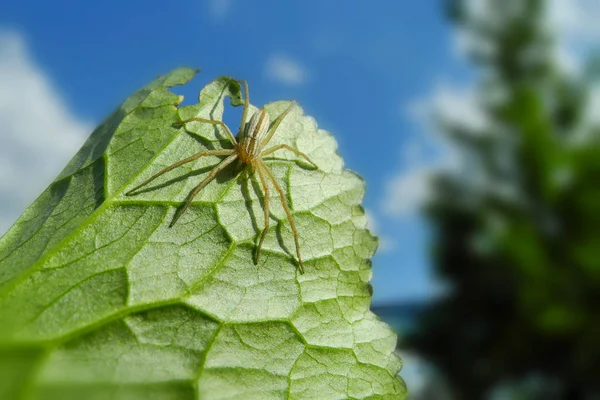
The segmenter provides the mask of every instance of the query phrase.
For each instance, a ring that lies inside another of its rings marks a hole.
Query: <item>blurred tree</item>
[[[468,56],[480,73],[475,98],[480,115],[477,123],[439,116],[440,127],[460,156],[461,168],[436,174],[432,181],[433,196],[425,208],[434,228],[434,256],[436,273],[448,286],[448,291],[428,307],[420,317],[419,330],[403,344],[430,359],[446,375],[457,399],[485,399],[500,387],[516,383],[528,387],[512,398],[575,399],[600,399],[600,119],[589,101],[593,86],[589,79],[570,77],[558,63],[544,9],[546,0],[450,0],[450,15],[462,33]]]

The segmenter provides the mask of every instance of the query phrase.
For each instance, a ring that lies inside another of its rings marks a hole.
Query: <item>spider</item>
[[[304,267],[300,252],[297,230],[283,190],[262,158],[282,149],[288,150],[305,159],[316,168],[319,168],[307,155],[286,144],[279,144],[263,150],[275,133],[281,122],[294,106],[294,101],[276,119],[271,126],[270,117],[263,107],[252,116],[249,122],[245,124],[249,103],[249,94],[247,82],[243,80],[232,80],[244,86],[244,103],[241,121],[237,138],[223,121],[198,118],[193,118],[182,121],[177,124],[182,126],[188,122],[197,121],[222,127],[233,145],[233,149],[210,150],[197,153],[165,168],[126,193],[129,196],[160,176],[180,166],[206,156],[217,156],[226,157],[209,172],[208,176],[189,193],[182,208],[177,211],[170,225],[172,227],[190,205],[194,197],[228,165],[237,159],[244,166],[249,166],[252,172],[257,174],[264,191],[263,205],[265,225],[258,242],[254,259],[254,265],[258,264],[261,249],[269,227],[269,204],[271,198],[267,178],[271,181],[278,193],[293,234],[300,273],[304,274]]]

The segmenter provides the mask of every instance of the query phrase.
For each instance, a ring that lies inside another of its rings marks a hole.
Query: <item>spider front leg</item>
[[[226,124],[222,121],[216,120],[212,120],[201,118],[192,118],[190,119],[184,120],[176,123],[174,124],[183,126],[185,124],[192,121],[201,122],[213,125],[220,125],[225,131],[228,137],[232,144],[236,145],[237,141],[235,137]]]
[[[295,105],[296,104],[293,100],[291,103],[282,114],[280,114],[271,127],[269,133],[261,143],[261,147],[263,147],[267,145],[273,136],[282,121]]]
[[[286,149],[302,157],[315,167],[318,170],[318,166],[305,154],[301,152],[293,147],[286,144],[281,144],[272,147],[260,153],[261,158],[268,155],[273,153],[278,150],[282,149]]]
[[[300,252],[298,236],[296,228],[293,217],[289,208],[287,202],[285,194],[283,190],[278,183],[275,177],[271,171],[268,167],[262,160],[257,160],[257,164],[267,176],[270,179],[280,196],[281,203],[291,227],[295,243],[296,251],[298,259],[299,265],[299,270],[302,275],[304,272],[304,267]]]
[[[244,129],[246,122],[247,113],[249,106],[249,91],[247,82],[244,80],[234,80],[244,87],[244,104],[243,109],[239,130],[241,135],[244,130]]]
[[[128,196],[132,195],[138,190],[162,175],[180,166],[185,164],[196,160],[201,157],[208,156],[228,156],[234,153],[234,150],[228,149],[223,150],[213,150],[204,152],[200,152],[173,164],[167,167],[155,174],[151,177],[142,183],[125,193]]]

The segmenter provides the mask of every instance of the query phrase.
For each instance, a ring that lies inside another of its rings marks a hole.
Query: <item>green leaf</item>
[[[198,104],[179,108],[182,99],[167,89],[189,81],[196,72],[184,67],[159,78],[130,97],[98,127],[60,175],[25,212],[0,242],[0,398],[121,399],[280,399],[403,398],[407,390],[397,374],[402,363],[393,353],[397,336],[369,310],[370,260],[377,242],[368,232],[361,203],[365,185],[360,177],[344,168],[332,135],[322,130],[296,106],[284,119],[271,144],[288,143],[309,155],[319,168],[312,169],[290,152],[280,151],[267,163],[286,192],[297,226],[307,273],[299,275],[291,229],[276,195],[271,202],[271,223],[259,265],[253,263],[256,239],[264,224],[261,187],[253,174],[232,164],[198,194],[189,210],[170,228],[174,212],[219,159],[207,156],[164,175],[132,197],[123,194],[164,167],[204,149],[232,148],[221,128],[193,121],[183,129],[175,123],[193,117],[222,119],[225,95],[237,106],[241,103],[240,85],[228,78],[219,78],[203,88]],[[290,103],[277,101],[265,106],[273,121]]]

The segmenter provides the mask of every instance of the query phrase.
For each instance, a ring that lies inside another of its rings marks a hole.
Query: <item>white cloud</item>
[[[464,87],[442,83],[436,85],[432,94],[423,99],[411,102],[406,109],[408,116],[414,123],[427,125],[428,130],[434,130],[432,123],[433,117],[437,117],[449,123],[469,127],[472,133],[481,134],[487,132],[490,125],[487,117],[481,110],[480,105],[482,100],[478,95],[474,87]],[[489,90],[486,96],[490,95]]]
[[[92,131],[91,126],[76,119],[67,108],[57,91],[43,72],[31,59],[24,39],[16,32],[0,32],[0,207],[0,234],[6,231],[27,206],[31,203],[58,174],[83,143],[86,137]]]
[[[581,60],[576,55],[573,51],[569,51],[568,46],[563,44],[561,45],[557,45],[554,50],[554,56],[558,65],[560,69],[569,73],[574,73],[576,74],[581,72]]]
[[[462,87],[445,84],[438,84],[432,93],[424,98],[411,102],[404,109],[404,113],[418,128],[420,135],[407,141],[402,149],[399,171],[387,181],[383,209],[387,215],[398,217],[415,216],[431,195],[430,178],[433,174],[441,170],[459,170],[461,166],[461,160],[456,150],[447,143],[447,139],[439,134],[433,118],[437,116],[447,122],[469,128],[464,133],[475,135],[488,134],[490,124],[488,119],[481,111],[475,90],[471,87]]]
[[[548,10],[548,24],[550,29],[556,33],[556,47],[555,52],[558,62],[567,72],[580,72],[583,64],[591,52],[597,51],[600,40],[600,3],[596,0],[550,0]]]
[[[546,11],[545,25],[552,34],[555,41],[554,56],[558,63],[565,71],[575,73],[579,72],[584,62],[591,52],[597,51],[600,40],[600,2],[596,0],[550,0],[545,3]],[[466,3],[469,17],[477,20],[489,29],[504,29],[503,23],[513,17],[521,14],[524,3],[520,0],[508,0],[504,2],[496,2],[492,0],[470,0]],[[483,54],[492,55],[498,50],[493,43],[460,27],[456,27],[454,35],[455,53],[461,56],[473,50]]]
[[[388,215],[400,217],[405,216],[416,215],[430,195],[429,178],[434,169],[432,166],[420,166],[418,167],[409,167],[390,179],[386,185],[386,195],[384,203],[384,210]]]
[[[223,21],[229,14],[231,10],[232,4],[232,0],[209,0],[208,5],[210,14],[214,21]]]
[[[266,63],[266,76],[277,82],[288,85],[298,85],[304,83],[307,78],[307,74],[305,68],[296,61],[286,55],[278,54],[273,54],[268,59]]]
[[[596,0],[551,0],[549,3],[548,13],[549,21],[552,27],[559,30],[558,34],[567,38],[578,39],[586,41],[598,40],[600,37],[600,25],[598,21],[600,17],[600,3]]]

